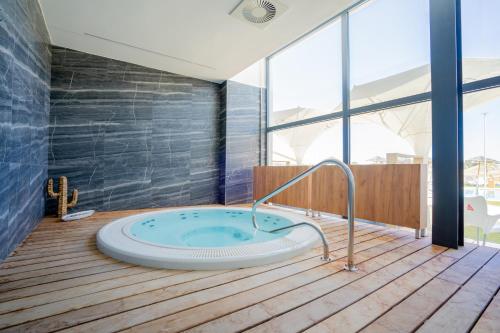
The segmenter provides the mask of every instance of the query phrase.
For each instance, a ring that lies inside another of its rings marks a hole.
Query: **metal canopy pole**
[[[342,50],[342,94],[343,116],[342,118],[343,122],[343,159],[344,163],[349,164],[351,160],[350,151],[351,144],[350,143],[350,61],[349,38],[349,17],[347,12],[344,12],[341,17]]]

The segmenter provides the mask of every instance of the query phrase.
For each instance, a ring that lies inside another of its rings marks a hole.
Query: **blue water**
[[[282,237],[290,232],[290,230],[272,233],[257,231],[253,228],[250,211],[240,210],[211,209],[200,209],[196,210],[186,210],[161,213],[133,224],[130,229],[132,235],[141,240],[161,245],[189,247],[221,247],[263,242]],[[257,220],[263,230],[270,230],[290,225],[292,221],[277,215],[257,212]]]

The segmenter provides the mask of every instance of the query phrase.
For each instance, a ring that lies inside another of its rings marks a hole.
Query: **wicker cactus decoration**
[[[58,192],[54,192],[53,187],[54,182],[51,177],[48,181],[48,195],[52,198],[58,198],[58,217],[60,218],[67,214],[67,209],[75,206],[78,200],[78,190],[76,189],[73,190],[72,197],[71,201],[68,204],[67,192],[67,188],[68,184],[67,177],[61,176],[59,179]]]

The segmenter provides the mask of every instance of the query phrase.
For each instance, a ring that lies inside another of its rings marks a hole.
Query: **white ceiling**
[[[237,0],[39,0],[44,14],[51,38],[52,44],[106,57],[180,74],[215,81],[226,80],[260,59],[267,56],[312,29],[357,1],[358,0],[280,0],[288,6],[288,10],[263,30],[245,23],[229,15],[230,11],[241,1]]]

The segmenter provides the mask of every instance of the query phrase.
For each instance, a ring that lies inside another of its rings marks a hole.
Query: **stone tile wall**
[[[92,209],[111,210],[217,203],[231,204],[252,201],[252,167],[263,162],[265,146],[264,90],[231,81],[218,84],[49,45],[50,41],[37,0],[1,0],[0,5],[0,259],[5,257],[23,240],[45,214],[55,213],[56,201],[45,197],[47,177],[68,176],[70,193],[74,187],[80,190],[79,202],[74,210]]]
[[[220,107],[219,84],[208,82],[58,47],[53,47],[50,124],[49,131],[49,175],[53,177],[64,175],[69,178],[69,188],[77,187],[80,191],[80,201],[75,210],[89,209],[110,210],[216,203],[218,199],[219,164],[218,160],[218,111]],[[50,212],[54,210],[55,202],[50,200],[48,206]]]
[[[4,258],[24,239],[43,217],[45,204],[45,184],[47,172],[48,126],[50,89],[50,40],[38,2],[30,0],[0,0],[0,7],[0,259]]]
[[[264,164],[265,158],[265,89],[227,80],[221,87],[221,93],[222,105],[219,117],[221,122],[220,167],[220,202],[226,204],[249,203],[253,201],[253,166]]]

